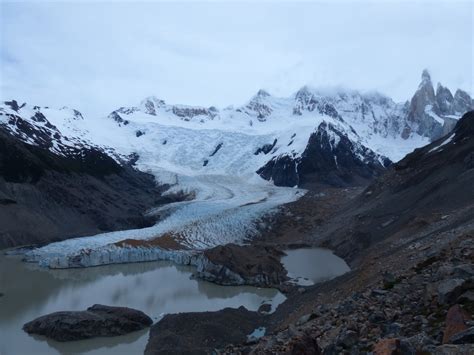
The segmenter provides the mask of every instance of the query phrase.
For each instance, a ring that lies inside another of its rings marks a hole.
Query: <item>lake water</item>
[[[50,270],[22,262],[19,257],[0,255],[0,292],[4,294],[0,299],[0,355],[73,354],[79,353],[94,354],[142,354],[148,339],[148,329],[120,337],[100,338],[64,343],[47,340],[42,337],[30,336],[22,330],[23,324],[39,316],[57,311],[70,310],[83,310],[96,303],[115,306],[126,306],[141,310],[157,321],[166,313],[172,313],[196,311],[213,311],[228,307],[237,307],[242,305],[251,310],[256,310],[264,302],[271,303],[274,308],[286,298],[276,290],[251,287],[225,287],[202,281],[190,279],[193,268],[172,264],[168,262],[157,262],[111,265],[82,269]]]
[[[345,261],[332,253],[330,250],[319,248],[305,248],[301,249],[286,250],[285,252],[287,255],[282,258],[282,262],[289,273],[287,275],[300,285],[310,285],[329,280],[350,271],[349,267]]]
[[[166,313],[170,313],[220,310],[226,307],[238,307],[242,305],[251,310],[257,310],[262,303],[271,303],[274,309],[286,298],[277,290],[235,286],[220,286],[200,280],[191,279],[193,268],[162,261],[156,262],[110,265],[80,269],[44,269],[35,264],[23,263],[20,257],[0,255],[0,292],[4,294],[0,299],[0,355],[59,354],[142,354],[148,339],[148,329],[120,337],[100,338],[64,343],[48,340],[42,337],[28,335],[22,329],[23,324],[39,316],[57,311],[72,310],[83,310],[96,303],[115,306],[126,306],[141,310],[157,321]],[[316,248],[288,250],[282,260],[291,277],[300,285],[308,285],[331,279],[349,271],[348,264],[328,250]]]

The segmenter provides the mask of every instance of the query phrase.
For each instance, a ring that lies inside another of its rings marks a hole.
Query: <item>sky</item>
[[[429,69],[434,83],[440,81],[453,90],[461,88],[473,94],[473,7],[474,1],[433,0],[389,1],[257,1],[236,2],[224,1],[149,2],[85,1],[28,1],[8,2],[0,0],[0,100],[12,99],[42,106],[73,107],[89,115],[105,115],[118,107],[136,105],[145,97],[154,95],[170,103],[223,107],[243,104],[261,88],[277,96],[289,96],[304,85],[319,87],[343,87],[365,91],[377,90],[399,101],[408,100],[417,88],[423,68]]]

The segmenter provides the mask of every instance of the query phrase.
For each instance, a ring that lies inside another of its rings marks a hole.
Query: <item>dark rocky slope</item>
[[[474,257],[474,188],[474,112],[468,112],[457,124],[453,132],[427,146],[417,150],[392,167],[388,173],[378,179],[360,194],[320,221],[299,241],[330,247],[349,262],[354,271],[328,282],[308,288],[302,293],[293,294],[272,316],[277,333],[262,340],[252,351],[283,353],[289,344],[305,337],[317,339],[325,354],[378,351],[392,347],[396,353],[410,354],[421,353],[450,354],[473,353],[472,316],[474,309]],[[307,218],[299,223],[308,223]],[[313,208],[318,209],[316,202]]]
[[[372,262],[352,273],[326,283],[307,288],[302,292],[294,294],[267,319],[267,334],[257,344],[233,345],[226,347],[223,353],[288,354],[297,346],[304,349],[309,343],[317,344],[322,350],[321,354],[374,354],[378,355],[399,354],[415,355],[420,354],[472,354],[474,350],[474,325],[472,316],[474,311],[474,268],[473,261],[474,246],[471,234],[448,234],[443,235],[445,239],[441,248],[436,243],[436,237],[425,241],[421,248],[406,249],[403,256],[394,249],[385,248],[378,255],[378,262]],[[380,274],[378,279],[366,278],[367,273]],[[274,321],[275,329],[270,326]]]
[[[36,243],[43,243],[75,236],[86,235],[111,230],[150,226],[155,221],[143,216],[145,210],[162,202],[161,188],[157,186],[152,176],[139,172],[128,166],[121,166],[106,154],[93,148],[83,148],[64,156],[56,155],[45,149],[21,142],[1,128],[0,133],[0,248]]]
[[[301,157],[294,158],[288,155],[275,157],[256,172],[266,180],[272,180],[276,186],[297,186],[309,188],[316,184],[325,184],[338,187],[357,185],[365,185],[375,177],[383,173],[391,163],[389,159],[379,156],[369,149],[353,141],[345,134],[329,123],[321,123],[315,132],[311,134],[306,147]]]
[[[443,229],[448,229],[465,222],[474,215],[474,156],[474,111],[470,111],[461,118],[451,133],[422,148],[417,149],[395,165],[384,175],[372,184],[357,198],[327,223],[321,234],[325,236],[325,245],[336,250],[342,256],[350,260],[367,247],[391,236],[410,231],[412,233],[433,228],[438,220]]]

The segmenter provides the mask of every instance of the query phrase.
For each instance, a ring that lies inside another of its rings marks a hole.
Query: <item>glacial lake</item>
[[[346,262],[341,258],[333,254],[331,250],[320,248],[304,248],[298,249],[285,250],[286,255],[281,260],[288,272],[288,276],[296,281],[300,285],[312,285],[332,279],[349,271],[350,269]]]
[[[148,338],[148,329],[123,336],[92,339],[65,343],[48,340],[43,337],[29,335],[22,330],[23,324],[35,318],[55,311],[74,310],[83,310],[96,303],[115,306],[125,306],[138,309],[146,313],[156,322],[166,313],[171,313],[219,310],[228,307],[236,308],[242,305],[251,310],[257,310],[262,303],[271,303],[273,311],[286,297],[277,290],[242,286],[222,286],[190,278],[195,268],[164,261],[153,262],[109,265],[78,269],[46,269],[34,264],[22,262],[20,256],[10,256],[0,255],[0,292],[4,294],[0,299],[0,355],[36,354],[143,354]],[[291,277],[301,285],[310,285],[337,277],[350,270],[347,264],[329,250],[317,248],[287,250],[282,260]]]
[[[23,324],[39,316],[57,311],[72,310],[83,310],[96,303],[115,306],[125,306],[138,309],[146,313],[156,322],[166,313],[219,310],[228,307],[236,308],[242,305],[251,310],[256,310],[263,302],[271,303],[274,308],[286,298],[275,289],[261,289],[253,287],[238,287],[220,286],[207,282],[190,279],[193,268],[162,261],[156,262],[111,265],[82,269],[53,270],[41,268],[35,264],[23,263],[20,257],[0,255],[0,292],[4,294],[0,299],[0,355],[35,354],[143,354],[148,338],[148,329],[123,336],[62,343],[35,336],[30,336],[22,330]]]

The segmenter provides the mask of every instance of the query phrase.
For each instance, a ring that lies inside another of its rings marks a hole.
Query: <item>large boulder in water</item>
[[[55,312],[38,318],[25,324],[22,328],[28,333],[42,335],[57,341],[71,341],[97,337],[115,336],[122,335],[148,327],[153,323],[152,319],[141,311],[125,307],[115,307],[96,304],[84,311],[69,311]]]

